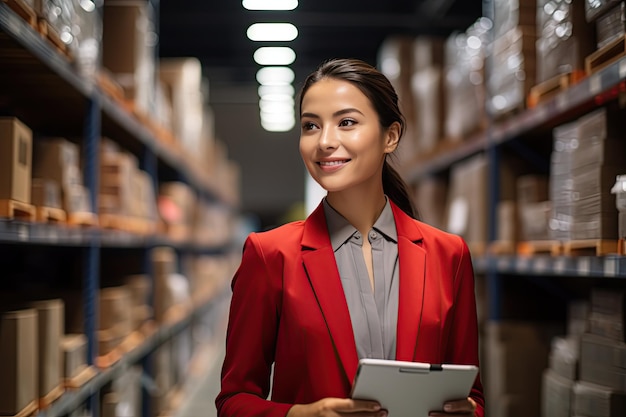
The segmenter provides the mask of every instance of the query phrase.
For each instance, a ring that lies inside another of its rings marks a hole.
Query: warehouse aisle
[[[214,400],[219,391],[220,373],[225,351],[224,346],[224,337],[220,337],[207,354],[211,355],[211,363],[206,374],[198,378],[190,384],[188,400],[182,406],[180,410],[174,417],[217,417]]]

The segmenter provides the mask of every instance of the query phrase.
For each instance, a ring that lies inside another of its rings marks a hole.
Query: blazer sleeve
[[[270,379],[281,308],[282,273],[271,273],[257,234],[250,234],[245,242],[241,263],[232,280],[232,295],[226,339],[226,349],[221,378],[221,390],[216,399],[218,417],[269,416],[281,417],[286,415],[291,405],[272,402],[267,400],[270,390]]]
[[[461,248],[453,284],[455,295],[455,304],[452,323],[446,350],[446,362],[450,363],[471,364],[479,365],[478,336],[475,289],[473,268],[469,250],[464,240],[459,237]],[[485,404],[482,384],[479,372],[471,390],[470,397],[477,403],[476,416],[483,417]]]

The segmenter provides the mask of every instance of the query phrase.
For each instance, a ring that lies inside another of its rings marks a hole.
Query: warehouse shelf
[[[473,262],[476,272],[483,274],[491,272],[502,274],[544,276],[554,276],[604,278],[626,279],[626,256],[608,255],[603,257],[589,256],[575,256],[577,257],[540,255],[534,256],[520,256],[502,255],[500,256],[486,256],[473,258]]]
[[[141,344],[127,353],[114,364],[108,368],[97,371],[97,374],[78,390],[66,392],[60,399],[52,404],[48,409],[40,411],[36,417],[62,417],[70,413],[86,402],[91,396],[99,392],[104,386],[120,376],[132,366],[140,363],[142,359],[149,355],[166,342],[174,338],[191,325],[193,321],[203,316],[214,306],[220,304],[223,299],[227,297],[229,292],[224,290],[205,302],[201,303],[189,314],[173,323],[161,325],[155,332],[147,336]]]
[[[85,247],[90,245],[95,238],[101,248],[119,248],[123,249],[130,248],[142,249],[160,246],[169,246],[183,252],[201,255],[219,255],[230,253],[233,247],[233,242],[226,242],[222,244],[208,245],[197,244],[192,241],[178,241],[158,234],[150,235],[141,235],[120,231],[90,228],[68,227],[64,225],[45,224],[5,220],[0,220],[0,244],[77,247]]]
[[[228,201],[209,178],[191,167],[185,155],[170,144],[162,143],[142,121],[106,94],[88,78],[81,75],[70,61],[62,55],[38,32],[19,17],[4,3],[0,3],[0,75],[0,87],[11,99],[9,105],[19,118],[36,131],[83,137],[89,102],[95,102],[102,112],[102,134],[122,141],[124,147],[141,156],[146,147],[180,180],[189,184],[208,200],[233,206],[232,202]]]
[[[421,158],[411,162],[407,175],[408,181],[417,181],[425,176],[447,170],[453,164],[496,145],[502,144],[541,129],[553,126],[581,115],[626,91],[626,58],[622,58],[557,94],[552,98],[541,103],[533,108],[524,110],[503,120],[493,121],[487,130],[471,135],[458,144],[449,146],[449,150],[441,151],[430,157]]]

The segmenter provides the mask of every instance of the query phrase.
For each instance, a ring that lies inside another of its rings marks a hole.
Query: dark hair
[[[333,59],[323,63],[305,79],[300,95],[300,109],[304,96],[310,87],[322,79],[331,78],[350,82],[360,90],[371,102],[379,117],[380,125],[385,129],[389,128],[394,122],[400,123],[400,138],[405,130],[405,119],[399,107],[397,94],[387,77],[372,66],[358,59]],[[410,195],[409,188],[398,173],[385,159],[382,177],[384,193],[401,209],[411,217],[418,218],[418,214]]]

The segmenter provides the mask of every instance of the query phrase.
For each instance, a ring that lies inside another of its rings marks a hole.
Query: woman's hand
[[[287,417],[337,417],[341,416],[360,417],[387,417],[387,412],[381,409],[380,405],[374,401],[354,400],[350,399],[332,398],[326,398],[313,403],[304,405],[297,404],[292,407],[287,414]]]
[[[467,399],[453,401],[449,401],[444,404],[443,411],[433,411],[429,413],[429,417],[433,417],[448,416],[453,413],[456,416],[462,416],[475,417],[476,403],[472,398],[468,397]]]

